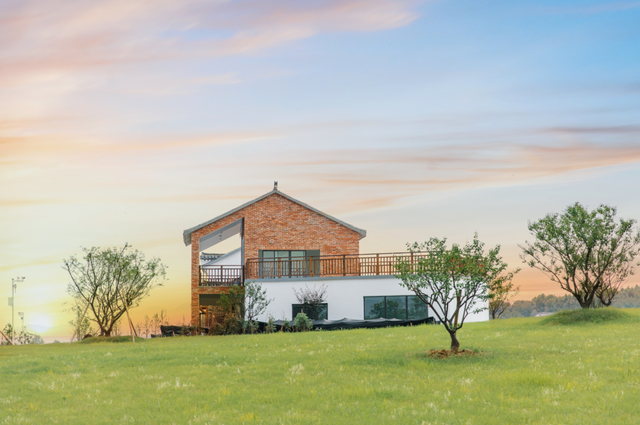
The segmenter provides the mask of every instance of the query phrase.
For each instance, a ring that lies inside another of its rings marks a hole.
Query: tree
[[[553,281],[559,283],[561,288],[573,295],[582,308],[610,305],[624,280],[633,273],[634,261],[640,251],[640,232],[635,227],[636,220],[616,220],[617,209],[613,207],[603,205],[590,212],[578,202],[566,208],[563,214],[549,214],[537,221],[528,223],[528,229],[536,240],[530,244],[527,240],[522,248],[521,259],[531,267],[539,269]]]
[[[299,303],[303,305],[303,310],[307,312],[309,317],[318,319],[319,315],[322,310],[322,306],[326,301],[326,294],[328,287],[323,283],[318,289],[314,284],[313,288],[308,287],[307,285],[299,290],[293,289],[295,296]]]
[[[43,344],[44,342],[41,336],[37,334],[23,330],[18,333],[16,333],[15,342],[16,345],[39,344]],[[14,330],[9,322],[1,332],[8,338],[11,333]],[[11,342],[8,339],[4,342],[4,338],[0,337],[0,345],[7,345]]]
[[[83,337],[89,334],[92,335],[96,332],[91,328],[91,324],[89,319],[86,315],[88,309],[86,303],[79,303],[75,302],[71,307],[71,311],[74,315],[74,318],[68,322],[73,328],[74,332],[71,338],[71,342],[75,341],[79,341],[83,339]]]
[[[490,295],[489,308],[489,312],[491,319],[496,319],[500,317],[507,308],[511,306],[511,301],[519,292],[519,288],[512,282],[514,275],[520,271],[519,267],[515,271],[504,274],[501,274],[489,283],[489,291]]]
[[[80,260],[74,256],[64,260],[64,269],[68,272],[72,282],[68,286],[67,291],[79,305],[86,307],[92,320],[99,326],[101,335],[110,336],[114,326],[130,308],[138,306],[140,301],[154,288],[163,284],[158,281],[165,277],[166,268],[157,257],[146,262],[143,252],[133,249],[126,243],[122,249],[112,248],[97,248],[83,249],[84,255]]]
[[[215,323],[213,333],[218,334],[238,334],[242,329],[242,325],[244,314],[244,290],[240,287],[232,285],[226,293],[222,293],[220,297],[219,305],[223,315],[223,324]]]
[[[413,260],[398,257],[397,276],[401,281],[401,285],[415,293],[417,297],[427,304],[435,316],[444,326],[451,338],[451,351],[458,351],[460,346],[457,336],[457,331],[462,328],[468,314],[480,312],[487,309],[483,304],[489,300],[489,284],[508,268],[499,255],[500,245],[484,253],[484,243],[480,242],[476,234],[472,242],[462,246],[455,244],[447,249],[446,239],[433,238],[423,243],[407,244],[408,251],[414,254],[424,252],[424,254],[412,256]]]
[[[263,289],[260,283],[253,281],[248,281],[245,283],[244,302],[245,317],[247,321],[252,322],[261,314],[265,312],[267,307],[274,299],[266,299],[266,289]]]

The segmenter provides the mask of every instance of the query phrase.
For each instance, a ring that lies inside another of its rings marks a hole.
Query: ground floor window
[[[374,296],[370,297],[364,297],[364,316],[365,320],[382,318],[389,319],[414,320],[423,319],[428,317],[428,307],[421,299],[416,296]]]
[[[317,309],[315,309],[309,305],[299,304],[292,304],[292,318],[295,318],[298,314],[302,312],[306,314],[310,319],[315,320],[328,320],[328,304],[324,303],[319,305]]]

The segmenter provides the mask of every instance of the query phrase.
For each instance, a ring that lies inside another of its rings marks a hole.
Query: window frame
[[[426,310],[427,316],[421,319],[409,319],[409,297],[417,297],[414,295],[372,295],[370,296],[363,296],[363,316],[364,320],[372,320],[381,319],[390,320],[388,316],[387,298],[401,297],[405,297],[405,318],[400,320],[421,320],[428,317],[429,309],[428,304],[424,303]],[[367,319],[367,314],[366,299],[369,298],[382,298],[384,305],[384,317],[380,317],[373,319]]]
[[[328,303],[321,303],[320,306],[323,306],[326,313],[326,318],[324,319],[317,318],[313,318],[308,315],[307,316],[312,320],[328,320]],[[306,304],[302,304],[298,303],[296,304],[292,304],[292,320],[295,319],[296,314],[294,314],[296,307],[298,307],[302,310],[303,306]],[[303,312],[305,311],[300,311]]]

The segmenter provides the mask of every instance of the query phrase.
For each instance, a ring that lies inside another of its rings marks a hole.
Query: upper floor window
[[[319,263],[317,260],[320,254],[320,250],[260,250],[259,255],[261,260],[260,265],[260,277],[267,277],[276,278],[287,277],[298,277],[319,274]]]

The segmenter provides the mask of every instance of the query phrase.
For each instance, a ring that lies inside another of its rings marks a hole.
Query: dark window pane
[[[365,320],[381,318],[385,318],[385,312],[384,297],[364,297],[364,316]]]
[[[415,296],[408,296],[409,314],[409,319],[414,320],[423,319],[428,317],[428,307],[419,297]]]
[[[406,296],[390,296],[386,298],[387,315],[386,318],[389,319],[397,319],[406,320],[407,316],[406,305]]]
[[[309,305],[297,304],[292,304],[292,318],[294,318],[301,312],[306,314],[310,319],[315,320],[326,320],[328,317],[328,304],[324,303],[317,307],[317,309]]]

